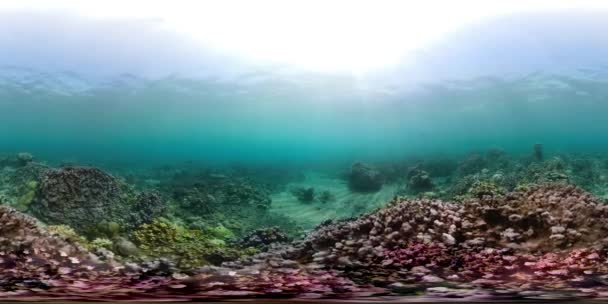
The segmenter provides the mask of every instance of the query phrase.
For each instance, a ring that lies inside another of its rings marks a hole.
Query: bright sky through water
[[[364,1],[342,0],[329,1],[249,0],[195,1],[106,0],[100,1],[91,0],[0,1],[0,10],[33,10],[47,12],[72,13],[95,19],[119,19],[157,21],[159,26],[168,29],[219,53],[233,55],[246,61],[285,64],[308,70],[322,72],[349,72],[357,74],[409,61],[408,55],[440,38],[445,34],[489,17],[531,11],[559,10],[579,8],[594,10],[608,7],[608,1],[560,1],[556,0],[540,1],[492,1],[488,0],[472,1],[438,1],[434,0],[418,1]]]

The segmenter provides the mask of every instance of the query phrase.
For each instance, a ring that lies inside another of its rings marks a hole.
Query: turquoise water
[[[588,79],[581,75],[530,74],[510,79],[487,78],[435,83],[388,93],[362,89],[353,77],[326,83],[320,81],[312,85],[287,82],[300,80],[296,77],[278,82],[250,85],[224,84],[213,81],[164,79],[144,82],[134,87],[109,86],[64,94],[42,88],[31,92],[3,92],[0,116],[3,125],[0,149],[8,152],[29,151],[45,160],[78,160],[86,162],[125,162],[142,165],[186,161],[229,162],[233,161],[256,162],[323,162],[396,159],[419,155],[459,155],[472,151],[498,147],[515,154],[528,153],[533,143],[543,143],[548,152],[605,152],[608,147],[605,136],[608,127],[605,123],[607,89],[602,78]]]

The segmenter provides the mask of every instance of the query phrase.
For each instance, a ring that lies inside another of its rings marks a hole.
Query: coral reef
[[[536,273],[532,276],[540,286],[550,288],[554,279],[561,277],[575,278],[588,271],[590,275],[606,271],[600,263],[594,263],[592,259],[604,259],[608,229],[608,222],[600,219],[608,218],[608,206],[591,195],[573,186],[557,184],[536,186],[524,191],[508,193],[503,197],[487,196],[469,199],[460,204],[431,200],[395,200],[390,206],[375,213],[353,220],[322,226],[315,231],[298,247],[290,253],[291,257],[316,263],[332,268],[347,270],[351,279],[358,281],[382,277],[388,282],[405,281],[412,283],[428,283],[449,281],[465,283],[470,282],[481,288],[486,284],[498,287],[502,284],[509,284],[525,273]],[[585,264],[573,269],[571,264],[579,261]],[[548,259],[555,261],[545,266],[538,266]],[[542,267],[542,273],[537,271],[535,267]],[[558,263],[554,263],[562,258],[566,259]],[[588,221],[592,217],[598,221]]]
[[[481,181],[477,180],[479,181],[475,181],[467,191],[467,197],[484,198],[491,197],[489,198],[497,197],[503,195],[505,191],[494,182],[492,181]]]
[[[1,299],[140,300],[180,300],[277,297],[329,297],[423,295],[430,297],[525,299],[549,295],[571,295],[603,298],[608,296],[608,206],[603,199],[586,191],[608,196],[608,160],[602,156],[573,154],[512,157],[497,148],[486,152],[467,155],[463,161],[452,159],[411,159],[395,163],[382,163],[375,167],[361,163],[355,164],[347,177],[352,191],[365,193],[347,193],[359,197],[375,197],[385,182],[407,187],[407,191],[377,211],[337,222],[327,221],[301,239],[302,230],[286,218],[271,211],[270,187],[254,181],[289,180],[285,172],[249,179],[247,169],[214,170],[170,168],[142,173],[132,171],[109,174],[99,169],[84,167],[51,168],[31,160],[19,164],[17,154],[3,160],[0,176],[0,198],[15,209],[0,205],[0,295]],[[315,202],[314,208],[330,208],[333,194],[320,188],[295,191],[304,202]],[[351,203],[366,211],[367,199],[353,199]],[[40,224],[17,210],[32,213],[46,224]],[[353,187],[353,174],[359,186]],[[126,176],[131,184],[119,177]]]
[[[427,199],[396,199],[388,206],[373,213],[345,221],[323,223],[303,240],[285,245],[269,246],[269,251],[229,262],[225,262],[223,267],[202,267],[183,274],[180,263],[198,261],[203,265],[216,258],[218,249],[227,249],[210,242],[207,236],[161,219],[143,225],[133,233],[143,252],[158,254],[163,257],[136,264],[110,264],[98,261],[83,248],[51,235],[39,228],[34,220],[7,207],[0,207],[2,264],[10,263],[0,273],[0,293],[4,299],[55,299],[71,295],[70,299],[89,300],[150,299],[218,299],[274,297],[350,297],[424,294],[428,297],[454,297],[468,299],[529,299],[540,296],[559,296],[565,293],[588,297],[606,297],[608,290],[604,278],[608,273],[605,263],[608,259],[608,205],[592,195],[572,185],[558,184],[543,184],[498,196],[471,197],[459,203]],[[284,237],[274,228],[250,234],[247,242],[266,245]],[[172,258],[183,256],[174,266],[167,256]],[[65,227],[61,227],[62,234],[72,234]]]
[[[244,178],[223,175],[202,173],[198,175],[180,175],[172,179],[170,183],[159,189],[166,196],[171,198],[170,208],[175,218],[179,218],[187,227],[197,229],[221,225],[229,229],[238,236],[242,236],[250,231],[271,225],[278,225],[284,230],[293,233],[299,228],[286,217],[269,212],[271,202],[269,192],[265,189]]]
[[[81,233],[96,235],[96,229],[100,223],[112,222],[117,223],[123,228],[128,230],[147,222],[156,217],[161,215],[164,209],[163,203],[157,194],[140,194],[132,202],[128,200],[132,193],[124,193],[121,189],[119,182],[110,175],[96,168],[84,167],[66,167],[68,168],[46,170],[42,176],[34,199],[29,205],[29,211],[38,218],[50,224],[67,224]]]
[[[291,238],[282,232],[280,230],[278,227],[270,227],[268,228],[264,228],[258,229],[250,233],[241,239],[238,243],[242,248],[252,247],[257,248],[262,250],[266,250],[273,244],[290,242]]]
[[[111,265],[98,263],[95,256],[91,255],[78,243],[79,237],[68,227],[63,226],[52,229],[50,233],[38,226],[36,220],[7,206],[0,206],[0,265],[0,289],[4,290],[17,289],[29,280],[30,284],[52,285],[52,280],[60,280],[65,274],[75,279],[79,277],[95,277],[95,271],[109,271]]]
[[[375,192],[381,189],[383,182],[383,178],[380,171],[365,163],[357,162],[352,165],[350,172],[348,176],[348,184],[352,191],[367,192]]]
[[[218,265],[225,261],[237,259],[242,253],[235,249],[224,246],[224,242],[218,242],[211,236],[204,235],[201,231],[194,230],[190,230],[176,224],[172,223],[165,219],[158,219],[149,224],[145,224],[140,227],[133,233],[134,239],[144,255],[154,258],[167,258],[175,262],[177,267],[186,270],[201,266],[213,264]]]
[[[409,180],[408,181],[408,189],[412,192],[417,193],[429,191],[433,189],[434,185],[432,180],[430,176],[426,171],[418,169],[414,169],[408,173]]]
[[[483,155],[479,153],[472,153],[467,156],[464,160],[460,161],[457,168],[457,176],[464,176],[474,174],[479,172],[483,169],[487,167],[487,162]]]

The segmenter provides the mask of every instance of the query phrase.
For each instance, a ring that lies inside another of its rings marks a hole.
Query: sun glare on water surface
[[[151,20],[218,52],[236,56],[249,62],[264,64],[285,64],[317,72],[347,72],[360,74],[414,59],[414,54],[445,34],[488,17],[528,10],[607,7],[606,1],[482,1],[478,0],[450,1],[402,1],[394,0],[362,1],[350,0],[319,1],[259,0],[255,1],[237,0],[209,1],[142,1],[138,0],[126,1],[113,0],[99,1],[62,0],[54,1],[24,0],[1,2],[0,9],[20,9],[63,10],[95,18],[122,18]]]

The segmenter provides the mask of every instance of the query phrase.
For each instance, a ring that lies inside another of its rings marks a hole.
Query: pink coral
[[[201,269],[195,274],[156,275],[119,264],[102,263],[82,248],[51,236],[32,219],[6,207],[0,207],[0,262],[5,266],[0,269],[0,295],[3,299],[122,300],[140,299],[155,300],[174,300],[283,297],[319,298],[324,297],[353,297],[409,293],[424,291],[430,296],[479,298],[496,297],[528,298],[564,295],[595,297],[608,297],[608,249],[606,245],[608,234],[608,209],[602,202],[580,189],[563,185],[541,185],[526,191],[510,193],[501,198],[472,199],[459,204],[434,200],[395,200],[388,207],[356,219],[321,225],[302,241],[270,250],[221,268],[213,267]]]

